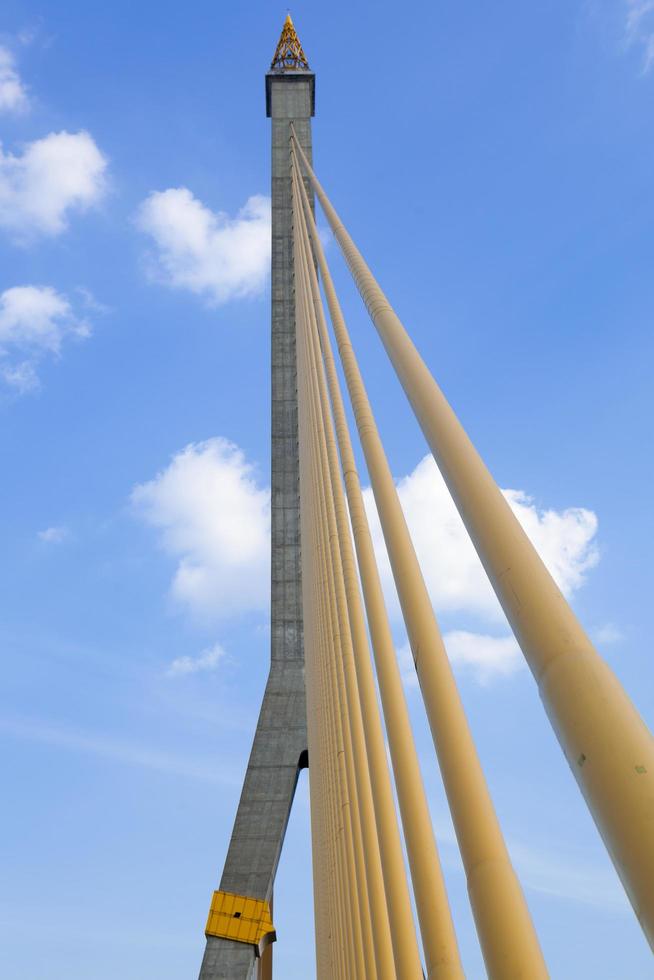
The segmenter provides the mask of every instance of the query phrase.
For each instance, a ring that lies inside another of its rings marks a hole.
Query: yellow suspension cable
[[[539,687],[546,711],[651,946],[654,946],[654,739],[618,679],[598,654],[508,504],[323,191],[299,146],[307,173],[442,474]]]
[[[352,737],[356,780],[359,785],[358,794],[364,850],[364,865],[370,916],[372,924],[371,948],[374,948],[377,974],[381,980],[392,980],[395,974],[380,855],[362,715],[354,657],[355,637],[351,634],[350,609],[353,588],[358,593],[358,585],[354,565],[346,556],[347,549],[351,551],[348,524],[338,473],[337,461],[324,389],[324,382],[313,341],[315,330],[315,297],[308,321],[309,332],[305,340],[310,350],[309,372],[314,389],[315,412],[321,420],[320,442],[324,442],[326,457],[321,475],[329,510],[328,521],[337,532],[332,539],[332,558],[335,574],[341,626],[344,676],[350,716],[352,720]],[[308,241],[303,237],[302,216],[298,211],[299,219],[294,228],[299,238],[305,275],[316,274],[309,260]],[[367,970],[372,978],[375,967],[371,962]],[[364,627],[365,656],[367,656],[367,640]]]
[[[313,445],[318,484],[322,489],[319,499],[318,525],[322,531],[322,546],[324,550],[324,566],[326,575],[328,604],[327,614],[332,634],[332,641],[330,662],[331,682],[337,707],[336,725],[342,745],[342,760],[345,776],[344,798],[351,842],[348,841],[348,861],[352,867],[354,887],[350,896],[353,934],[353,946],[358,977],[364,968],[363,941],[367,894],[364,895],[365,879],[357,787],[353,769],[352,731],[347,706],[342,667],[342,650],[347,643],[348,625],[338,613],[338,585],[334,567],[335,559],[332,550],[333,543],[327,510],[328,504],[322,461],[322,435],[319,417],[316,412],[311,369],[306,348],[304,354],[308,367],[307,374],[309,393],[309,402],[313,423],[314,440]],[[311,315],[306,294],[305,271],[301,255],[300,266],[296,271],[303,279],[301,292],[307,318]],[[302,345],[304,349],[307,326]]]
[[[304,607],[308,626],[311,622],[312,632],[305,633],[305,652],[308,692],[308,701],[315,709],[308,717],[309,732],[316,732],[309,749],[314,753],[313,773],[316,777],[312,790],[315,794],[321,818],[317,833],[323,835],[327,867],[328,905],[331,918],[330,945],[339,980],[345,980],[352,971],[352,961],[345,929],[345,896],[343,884],[344,866],[342,825],[342,810],[340,804],[340,789],[335,774],[334,752],[329,737],[328,703],[324,686],[325,634],[322,609],[316,600],[311,602],[311,591],[307,602],[307,590],[319,591],[319,556],[314,542],[303,550],[303,564],[307,574],[303,582]],[[303,376],[303,365],[298,359],[298,384],[300,459],[302,492],[300,496],[302,528],[305,542],[309,542],[316,529],[311,471],[309,420]],[[302,311],[298,305],[295,318],[300,319]]]
[[[325,320],[319,317],[318,325],[343,469],[353,530],[386,723],[419,920],[427,964],[427,977],[463,978],[463,972],[416,751],[383,595],[337,374]],[[340,310],[334,306],[335,293],[304,186],[300,185],[304,216],[323,281],[332,316],[340,316]]]
[[[356,763],[360,760],[360,748],[358,744],[363,738],[361,727],[361,719],[352,717],[351,702],[358,697],[357,693],[347,690],[340,653],[347,664],[348,624],[342,619],[342,609],[338,608],[331,615],[337,619],[339,632],[336,653],[336,682],[343,702],[341,711],[349,717],[343,719],[343,729],[345,733],[345,757],[350,799],[354,801],[352,816],[354,836],[355,861],[360,902],[363,948],[373,949],[373,930],[366,877],[367,857],[374,861],[374,851],[378,851],[376,832],[371,835],[370,830],[375,831],[373,819],[372,828],[362,819],[368,802],[372,820],[372,804],[366,799],[366,786],[362,782]],[[341,606],[337,573],[338,565],[333,553],[334,542],[330,540],[328,548],[331,552],[330,580],[334,582],[335,595],[337,607]],[[367,972],[373,979],[376,975],[374,963],[368,966]],[[320,482],[324,483],[323,468],[321,464]],[[367,790],[369,796],[369,784]]]
[[[503,980],[521,975],[540,980],[548,976],[538,941],[520,884],[513,870],[423,578],[343,317],[332,321],[394,577],[413,654],[467,878],[471,904],[487,968],[492,979]],[[300,155],[324,208],[323,197],[302,150],[294,139],[293,144]]]
[[[329,577],[329,561],[324,533],[319,533],[316,550],[319,561],[319,591],[322,601],[323,617],[324,655],[322,659],[323,689],[322,702],[325,706],[328,720],[327,745],[331,753],[338,808],[335,816],[337,827],[337,852],[339,863],[340,900],[337,914],[341,923],[349,976],[361,976],[364,968],[359,901],[355,860],[354,835],[355,814],[349,789],[347,770],[351,760],[349,733],[336,677],[337,648],[341,640],[334,619],[334,602],[333,585]],[[307,314],[302,277],[302,266],[299,260],[296,264],[296,294],[300,301],[298,305],[298,323],[302,324]],[[312,416],[310,398],[307,397],[307,413],[311,423],[310,430],[311,436],[309,452],[314,456],[312,462],[315,470],[315,423]],[[298,332],[298,368],[306,361],[302,349],[302,327]],[[319,532],[324,532],[324,522],[318,517],[315,524]],[[316,508],[319,512],[320,499],[318,495]],[[306,370],[301,375],[306,379]],[[316,486],[315,475],[312,485]]]
[[[378,820],[383,856],[383,869],[390,924],[390,934],[397,973],[402,977],[421,977],[422,973],[399,834],[396,817],[381,724],[371,668],[354,562],[351,552],[351,539],[339,477],[333,484],[334,497],[340,501],[339,513],[341,520],[341,541],[348,558],[342,569],[347,572],[350,586],[348,594],[356,620],[362,626],[357,632],[357,672],[362,669],[366,695],[363,710],[365,721],[365,736],[368,743],[369,760],[375,762],[371,771],[375,805],[375,816]],[[324,418],[331,432],[330,441],[334,468],[339,471],[332,425],[327,406],[327,397],[324,391]],[[317,347],[314,373],[325,387],[321,362],[318,368]],[[295,231],[304,236],[308,249],[308,241],[303,224],[302,211]],[[305,267],[310,276],[315,273],[312,263],[308,260]],[[315,312],[322,311],[320,305]],[[367,674],[363,670],[367,664]]]

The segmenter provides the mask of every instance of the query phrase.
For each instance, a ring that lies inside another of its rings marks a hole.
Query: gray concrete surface
[[[311,73],[291,72],[282,74],[270,73],[266,76],[267,111],[272,120],[272,452],[271,667],[219,889],[260,899],[270,899],[300,768],[306,761],[307,743],[302,614],[296,364],[289,137],[291,120],[310,160],[314,77]],[[252,946],[208,936],[199,980],[250,980],[255,974],[255,954]]]

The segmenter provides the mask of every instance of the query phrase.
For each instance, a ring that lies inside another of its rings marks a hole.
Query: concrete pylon
[[[306,695],[305,691],[301,577],[295,304],[293,267],[291,178],[289,144],[291,122],[307,157],[311,157],[311,118],[314,113],[314,75],[303,60],[293,61],[292,45],[286,47],[281,58],[276,51],[273,66],[266,76],[266,110],[272,121],[272,410],[271,513],[272,537],[271,590],[271,666],[221,882],[220,892],[270,903],[276,871],[300,769],[307,765]],[[256,952],[253,943],[208,934],[199,980],[250,980],[255,976]]]

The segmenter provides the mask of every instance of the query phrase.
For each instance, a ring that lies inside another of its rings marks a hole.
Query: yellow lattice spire
[[[271,70],[299,70],[309,71],[309,65],[289,12],[286,17],[282,31],[271,65]]]

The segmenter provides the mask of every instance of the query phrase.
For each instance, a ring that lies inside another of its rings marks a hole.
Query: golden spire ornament
[[[271,71],[309,71],[309,65],[289,12],[286,17],[282,31],[271,65]]]

